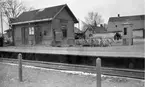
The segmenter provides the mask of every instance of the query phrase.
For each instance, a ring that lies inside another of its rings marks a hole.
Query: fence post
[[[101,87],[101,60],[102,59],[98,58],[96,60],[96,79],[97,77],[96,85],[97,87]]]
[[[22,54],[20,52],[18,55],[18,71],[19,77],[19,81],[22,82]]]

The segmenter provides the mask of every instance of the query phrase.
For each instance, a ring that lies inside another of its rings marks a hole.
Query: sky
[[[93,11],[98,12],[102,17],[104,21],[104,23],[108,23],[109,16],[110,17],[116,17],[118,13],[121,16],[138,15],[140,15],[145,14],[145,0],[20,0],[18,1],[23,1],[26,6],[28,7],[32,7],[36,9],[44,8],[48,7],[53,6],[64,4],[67,4],[76,17],[83,21],[85,21],[85,17],[87,16],[88,12]],[[4,26],[6,26],[5,24]]]

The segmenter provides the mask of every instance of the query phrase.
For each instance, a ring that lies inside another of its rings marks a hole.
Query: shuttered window
[[[62,39],[62,32],[56,32],[58,31],[55,32],[56,36],[56,41],[61,41]]]

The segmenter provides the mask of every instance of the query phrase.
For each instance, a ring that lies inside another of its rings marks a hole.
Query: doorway
[[[41,31],[41,29],[38,25],[36,28],[35,26],[35,42],[36,44],[40,44],[42,41],[42,35],[43,35]]]
[[[28,43],[28,36],[29,32],[27,27],[22,27],[24,28],[21,28],[22,39],[22,43],[23,45],[27,45]]]
[[[127,28],[124,28],[124,35],[127,35]]]
[[[65,39],[67,38],[67,25],[63,25],[65,24],[61,25],[62,36],[64,40]]]

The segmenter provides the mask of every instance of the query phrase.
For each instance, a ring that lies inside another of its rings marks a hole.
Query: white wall
[[[122,28],[123,30],[123,25],[121,25],[125,22],[124,21],[122,22],[108,22],[107,32],[108,31],[121,31]],[[132,21],[127,21],[132,24],[133,24],[133,27],[132,25],[133,29],[138,29],[145,28],[145,20],[136,20]],[[117,24],[117,28],[116,26]]]

